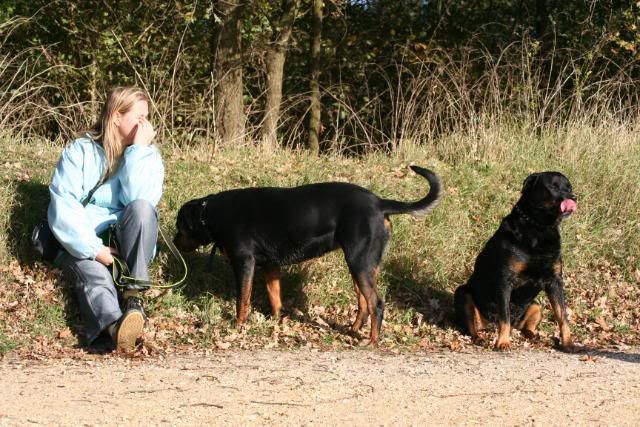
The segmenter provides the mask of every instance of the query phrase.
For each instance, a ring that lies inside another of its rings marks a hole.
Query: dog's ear
[[[182,231],[191,235],[196,235],[200,227],[200,221],[202,209],[206,204],[204,200],[200,199],[192,200],[184,204],[180,209],[177,218],[177,229]]]
[[[541,175],[540,173],[535,173],[530,175],[524,180],[522,189],[521,193],[524,194],[529,191],[534,187]]]

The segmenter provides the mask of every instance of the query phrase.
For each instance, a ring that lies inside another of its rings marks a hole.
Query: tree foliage
[[[340,144],[355,147],[378,139],[386,148],[398,138],[404,125],[398,112],[412,96],[417,103],[416,86],[432,85],[433,99],[442,99],[443,104],[414,106],[413,118],[430,108],[432,126],[428,134],[432,137],[460,123],[448,103],[456,103],[474,114],[487,110],[487,92],[493,90],[501,97],[499,109],[510,112],[535,109],[544,123],[552,110],[555,118],[568,116],[587,100],[613,90],[618,98],[603,101],[604,109],[618,104],[613,114],[637,114],[637,82],[640,77],[640,3],[636,0],[582,0],[571,2],[556,0],[460,0],[325,0],[318,82],[322,93],[321,139],[324,147]],[[45,72],[50,85],[41,95],[55,112],[30,131],[54,138],[68,138],[71,131],[87,124],[96,115],[97,103],[110,86],[135,84],[146,88],[152,97],[163,134],[177,144],[215,138],[216,86],[223,79],[213,66],[215,31],[222,18],[214,3],[195,0],[165,1],[139,0],[66,2],[61,0],[0,0],[0,30],[2,55],[12,59],[28,49],[37,49],[41,54],[31,56],[29,71]],[[313,18],[312,0],[300,0],[294,22],[282,20],[282,8],[293,2],[254,0],[244,2],[241,31],[242,106],[247,119],[247,138],[259,141],[269,85],[268,56],[282,30],[282,22],[293,23],[290,36],[280,46],[286,56],[277,131],[282,145],[306,144]],[[18,17],[29,18],[18,25],[9,25]]]

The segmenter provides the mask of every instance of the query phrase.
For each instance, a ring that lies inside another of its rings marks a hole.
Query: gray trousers
[[[56,265],[62,269],[65,279],[74,287],[77,297],[82,318],[85,324],[85,334],[87,342],[91,343],[111,324],[119,319],[123,314],[119,304],[118,293],[113,281],[111,267],[107,267],[99,262],[91,259],[77,259],[65,251],[56,260]],[[126,262],[129,269],[130,276],[144,280],[149,280],[148,267],[153,257],[158,233],[158,215],[154,205],[144,200],[134,200],[124,210],[120,220],[115,225],[115,233],[119,248],[119,257]]]

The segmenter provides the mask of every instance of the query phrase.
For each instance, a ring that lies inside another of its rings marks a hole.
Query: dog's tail
[[[425,178],[429,181],[430,188],[429,193],[422,199],[415,202],[403,202],[387,199],[382,199],[380,207],[382,211],[385,215],[402,214],[410,214],[416,217],[420,217],[425,215],[437,205],[441,196],[441,184],[439,179],[435,173],[427,169],[416,166],[410,166],[413,171]]]

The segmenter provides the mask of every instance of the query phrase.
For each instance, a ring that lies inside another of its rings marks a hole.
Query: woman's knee
[[[155,207],[148,201],[143,199],[138,199],[133,201],[127,205],[123,214],[123,217],[127,217],[129,221],[133,219],[143,224],[154,223],[157,221],[157,211]]]

